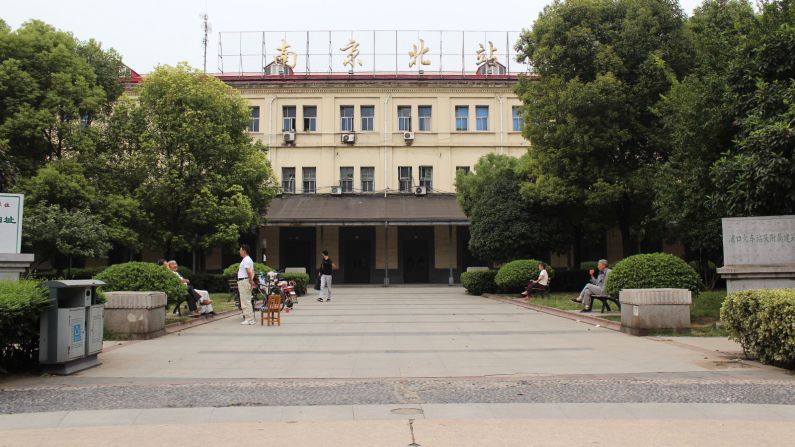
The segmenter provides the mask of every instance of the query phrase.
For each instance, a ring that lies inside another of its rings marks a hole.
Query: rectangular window
[[[374,130],[374,106],[360,106],[361,120],[361,129],[363,132],[372,131]]]
[[[431,192],[433,188],[433,167],[429,166],[420,166],[419,171],[420,175],[420,179],[419,184],[425,187],[427,192]]]
[[[456,106],[455,111],[456,131],[467,131],[468,127],[469,107],[467,106]]]
[[[399,169],[399,191],[404,193],[413,191],[412,190],[413,183],[412,178],[412,167],[402,166]]]
[[[432,130],[431,126],[432,110],[432,106],[418,106],[419,124],[419,131],[425,131],[429,132]]]
[[[259,132],[260,110],[260,106],[254,106],[250,108],[250,120],[248,128],[248,132]]]
[[[353,175],[354,167],[340,167],[340,186],[343,193],[349,193],[353,192],[353,181],[354,173]]]
[[[398,116],[398,131],[411,131],[411,106],[398,106],[397,110]]]
[[[470,167],[468,166],[457,166],[456,169],[456,173],[463,173],[464,175],[468,175],[470,172]]]
[[[317,130],[317,106],[303,106],[303,128],[304,132],[313,132]]]
[[[283,193],[287,193],[291,194],[295,193],[295,167],[283,167],[282,170],[282,187]]]
[[[488,131],[488,122],[489,106],[476,106],[476,131]]]
[[[374,192],[374,167],[360,167],[361,187],[361,192],[365,193],[369,193]]]
[[[316,192],[316,167],[302,167],[303,194],[312,194]]]
[[[513,132],[521,132],[523,128],[524,124],[524,120],[522,107],[518,106],[512,107],[513,127]]]
[[[283,106],[283,132],[295,132],[296,128],[296,106]]]
[[[354,106],[340,106],[341,122],[341,132],[353,132],[354,110]]]

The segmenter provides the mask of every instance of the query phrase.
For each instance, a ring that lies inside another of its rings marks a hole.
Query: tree
[[[538,184],[526,187],[548,202],[597,211],[607,225],[618,221],[625,254],[636,251],[647,232],[656,230],[651,221],[653,190],[651,182],[656,165],[667,157],[668,150],[658,117],[654,115],[652,108],[675,80],[681,78],[691,63],[688,41],[683,29],[684,15],[676,2],[668,0],[574,0],[555,2],[544,9],[530,31],[524,32],[516,46],[520,59],[529,61],[538,74],[538,78],[523,77],[515,90],[525,104],[525,127],[522,134],[532,142],[530,156],[541,175],[531,179]]]
[[[97,41],[79,42],[72,34],[57,30],[41,21],[34,20],[11,32],[4,23],[0,28],[0,146],[5,147],[15,167],[23,177],[34,175],[37,169],[49,160],[57,159],[76,151],[89,141],[92,130],[88,125],[93,117],[105,109],[121,94],[122,88],[118,82],[118,73],[122,66],[120,57],[113,50],[103,51]]]
[[[137,94],[138,102],[122,101],[110,117],[106,132],[112,139],[98,145],[96,157],[109,162],[101,175],[120,189],[129,188],[147,215],[147,237],[170,256],[177,250],[201,250],[220,244],[234,244],[241,234],[255,229],[276,191],[275,183],[265,149],[260,143],[254,142],[246,130],[249,119],[248,107],[236,91],[216,78],[204,75],[183,63],[175,67],[161,66],[146,78]]]
[[[522,178],[518,171],[519,159],[504,155],[490,154],[481,158],[475,166],[474,173],[470,174],[459,173],[456,179],[457,198],[463,210],[471,220],[469,249],[478,257],[489,262],[501,262],[530,257],[546,258],[551,249],[558,248],[568,242],[555,231],[562,227],[562,223],[557,221],[555,215],[546,209],[542,212],[538,203],[523,198],[519,188]]]

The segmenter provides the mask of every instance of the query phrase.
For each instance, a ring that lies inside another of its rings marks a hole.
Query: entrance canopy
[[[310,194],[312,195],[284,195],[273,200],[266,215],[266,225],[305,225],[309,226],[328,225],[373,225],[386,223],[390,225],[469,225],[469,221],[452,194],[431,194],[426,196],[402,195],[362,195],[340,196]]]

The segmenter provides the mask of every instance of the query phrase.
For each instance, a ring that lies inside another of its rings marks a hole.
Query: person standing
[[[321,281],[320,286],[320,295],[318,299],[319,302],[324,301],[324,295],[327,302],[331,300],[332,273],[336,266],[330,258],[327,250],[322,250],[322,261],[318,273],[320,276]]]
[[[241,244],[239,248],[239,254],[242,259],[240,263],[237,275],[237,282],[240,299],[240,304],[244,319],[241,325],[254,325],[254,311],[252,305],[252,290],[255,286],[254,275],[254,264],[249,255],[250,249],[247,244]]]

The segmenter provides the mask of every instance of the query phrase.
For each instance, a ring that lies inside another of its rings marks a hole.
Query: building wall
[[[323,226],[318,228],[316,234],[318,251],[317,255],[318,263],[319,265],[320,255],[323,250],[327,250],[329,252],[329,256],[339,268],[340,257],[339,244],[339,226]]]
[[[455,270],[458,264],[457,241],[456,227],[452,226],[452,232],[451,234],[449,226],[434,226],[435,252],[435,269],[448,269],[452,267]]]
[[[376,269],[383,271],[383,267],[385,262],[384,256],[387,252],[388,260],[388,269],[398,269],[398,252],[397,229],[396,227],[388,227],[387,231],[382,224],[375,227],[375,244],[376,248],[375,253],[375,261]],[[384,234],[386,230],[387,234],[388,251],[385,251],[384,243]]]

